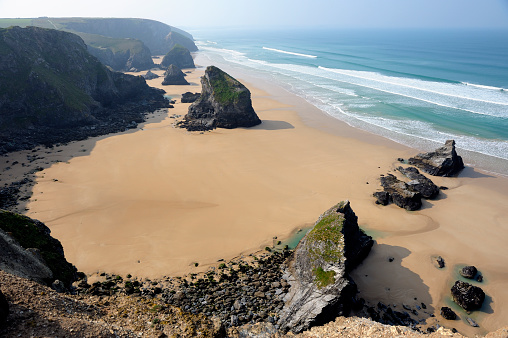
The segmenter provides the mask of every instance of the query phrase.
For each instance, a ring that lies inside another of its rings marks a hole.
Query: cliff
[[[168,67],[172,64],[176,66],[181,69],[190,68],[195,68],[194,62],[189,50],[183,46],[179,44],[177,44],[165,55],[161,63],[161,66]]]
[[[260,124],[261,122],[254,110],[252,104],[250,91],[241,83],[215,66],[208,66],[204,75],[201,79],[202,89],[200,97],[191,105],[184,119],[179,125],[190,130],[210,130],[216,128],[225,128],[230,129],[240,127],[251,127]]]
[[[0,153],[22,149],[28,149],[38,144],[50,145],[123,130],[142,121],[145,113],[168,105],[160,90],[150,88],[142,77],[137,77],[111,71],[88,52],[85,43],[77,35],[61,31],[31,27],[25,28],[13,27],[0,30]]]
[[[313,227],[300,242],[288,262],[284,277],[291,286],[288,293],[284,299],[285,303],[280,315],[279,324],[282,330],[290,330],[296,333],[331,320],[338,315],[344,315],[348,313],[356,293],[356,286],[347,273],[354,269],[368,254],[373,244],[372,238],[364,234],[358,226],[356,216],[350,206],[349,201],[343,201],[334,206],[321,215]]]

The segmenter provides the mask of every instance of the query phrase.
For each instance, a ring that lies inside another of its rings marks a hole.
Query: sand
[[[393,173],[398,157],[406,158],[419,152],[380,137],[354,129],[322,113],[301,99],[264,81],[227,69],[232,75],[242,80],[252,92],[254,108],[264,123],[254,128],[229,130],[220,129],[204,133],[190,132],[173,126],[176,119],[169,116],[185,114],[189,105],[179,103],[180,94],[186,91],[200,92],[199,77],[203,72],[203,68],[191,71],[187,78],[191,86],[161,86],[162,78],[148,81],[150,85],[163,88],[177,101],[175,108],[155,115],[136,130],[56,147],[48,159],[63,158],[63,162],[48,165],[39,173],[26,214],[46,223],[65,248],[66,258],[87,274],[102,271],[153,278],[180,275],[205,270],[219,260],[245,255],[271,245],[274,237],[285,238],[297,229],[311,225],[323,211],[341,200],[349,199],[362,227],[375,237],[377,243],[369,257],[352,275],[360,290],[360,296],[371,302],[381,301],[399,306],[425,303],[429,312],[435,311],[438,319],[430,318],[422,312],[419,318],[435,321],[469,335],[491,331],[508,324],[508,312],[501,304],[508,302],[508,273],[504,270],[508,249],[504,242],[508,235],[508,180],[469,167],[457,178],[433,178],[436,184],[450,187],[436,200],[425,202],[422,210],[410,213],[393,205],[385,207],[375,205],[372,193],[380,188],[378,178],[380,174]],[[473,329],[462,321],[447,323],[438,314],[441,306],[450,305],[449,290],[457,276],[456,271],[461,264],[474,264],[486,278],[482,286],[489,297],[482,311],[470,315],[481,323],[481,329]],[[446,260],[446,267],[440,270],[434,266],[432,258],[439,254]],[[11,155],[24,157],[25,152]]]

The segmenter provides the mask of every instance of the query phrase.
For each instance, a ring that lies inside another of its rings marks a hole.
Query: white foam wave
[[[467,82],[462,82],[462,84],[469,86],[475,87],[483,89],[487,89],[497,91],[508,91],[508,89],[503,88],[499,87],[483,85],[469,83]]]
[[[286,54],[298,56],[310,58],[317,58],[317,56],[305,54],[292,52],[288,51],[281,50],[272,48],[264,47],[263,48],[263,49],[271,51],[273,51]]]

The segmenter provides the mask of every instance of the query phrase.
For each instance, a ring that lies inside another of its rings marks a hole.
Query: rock
[[[196,101],[200,96],[202,94],[198,93],[195,93],[187,92],[183,94],[182,95],[181,102],[184,103],[192,103]]]
[[[148,70],[146,74],[142,76],[147,80],[151,80],[152,79],[159,78],[160,76],[154,73],[150,70]]]
[[[260,124],[261,122],[254,110],[252,104],[250,91],[242,84],[218,68],[210,65],[206,70],[204,75],[201,79],[202,87],[201,95],[189,108],[188,113],[178,125],[190,131],[200,131],[211,130],[217,128],[225,128],[230,129],[240,127],[251,127]]]
[[[9,304],[3,293],[2,293],[0,289],[0,324],[3,324],[6,320],[8,316],[9,312]]]
[[[152,59],[150,50],[146,47],[142,41],[131,39],[116,38],[101,36],[93,34],[88,34],[76,33],[84,40],[87,45],[87,50],[104,64],[117,71],[125,71],[136,72],[139,70],[146,70],[155,67]]]
[[[412,211],[420,209],[422,204],[421,201],[421,195],[419,192],[415,192],[409,185],[404,182],[399,180],[392,174],[388,174],[387,176],[383,176],[379,179],[384,190],[389,196],[392,201],[398,206],[407,210]],[[379,192],[373,195],[379,199]]]
[[[447,307],[442,307],[441,310],[441,316],[446,319],[449,320],[453,320],[457,319],[457,315],[456,314],[451,308]]]
[[[466,317],[466,320],[470,326],[475,327],[479,327],[479,326],[472,318],[468,317]]]
[[[424,198],[428,199],[432,199],[436,197],[439,193],[439,188],[428,178],[421,174],[415,167],[411,167],[404,168],[400,166],[396,169],[400,172],[405,176],[411,180],[411,181],[407,183],[413,190],[419,192]]]
[[[440,256],[436,257],[435,261],[437,265],[439,268],[443,268],[445,267],[445,263],[444,259]]]
[[[189,85],[189,84],[185,79],[184,74],[176,65],[172,64],[171,64],[166,71],[164,75],[164,79],[162,83],[162,85]]]
[[[476,279],[478,283],[479,282],[482,282],[483,281],[483,277],[480,273],[480,275],[478,275]]]
[[[384,191],[379,191],[381,192],[376,192],[372,195],[377,199],[375,203],[378,204],[385,206],[389,204],[391,200],[390,198],[390,194],[388,192]]]
[[[180,44],[176,44],[164,57],[161,63],[162,67],[168,67],[172,64],[176,65],[176,66],[181,69],[192,68],[196,68],[189,50]]]
[[[425,153],[421,153],[408,160],[408,163],[417,167],[429,174],[435,176],[443,176],[447,177],[452,176],[461,171],[464,167],[463,161],[461,157],[457,155],[455,148],[455,140],[447,140],[444,146],[439,148],[432,152]]]
[[[460,275],[464,277],[464,278],[473,279],[474,279],[477,273],[478,272],[476,267],[474,266],[465,266],[459,271]]]
[[[467,311],[471,311],[480,309],[482,305],[485,298],[485,293],[481,288],[477,287],[465,282],[460,281],[456,281],[454,285],[451,289],[453,300],[465,310]]]
[[[352,304],[356,291],[356,286],[348,274],[354,268],[367,256],[373,244],[372,238],[364,234],[358,226],[357,218],[350,206],[349,201],[342,201],[321,215],[313,227],[300,242],[288,261],[283,278],[287,280],[291,286],[288,293],[284,299],[285,303],[280,315],[278,323],[283,330],[290,330],[296,333],[330,320],[339,315],[347,314]]]
[[[66,290],[64,283],[59,280],[55,280],[51,285],[51,288],[57,292],[60,293],[64,293]]]

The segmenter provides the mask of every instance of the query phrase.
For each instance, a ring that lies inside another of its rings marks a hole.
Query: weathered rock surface
[[[357,266],[368,254],[373,244],[372,238],[366,235],[359,229],[356,216],[351,208],[349,201],[343,201],[322,214],[314,226],[301,241],[288,261],[284,276],[291,286],[289,291],[284,299],[285,303],[278,322],[282,330],[290,330],[296,333],[315,325],[331,320],[336,316],[347,313],[355,296],[356,286],[347,273]]]
[[[181,69],[191,68],[195,68],[194,62],[189,50],[183,46],[179,44],[177,44],[165,55],[161,63],[162,67],[169,67],[172,63]]]
[[[148,86],[142,77],[113,72],[88,53],[85,43],[77,35],[61,31],[32,27],[24,28],[15,27],[0,30],[0,130],[0,153],[31,148],[39,144],[50,145],[124,130],[129,126],[142,122],[146,113],[169,105],[163,96],[163,91]]]
[[[179,125],[191,131],[211,130],[217,128],[224,128],[251,127],[260,124],[261,122],[254,110],[252,104],[250,91],[241,83],[215,66],[209,66],[206,70],[204,75],[201,79],[202,87],[201,95],[189,108],[188,113]]]
[[[372,195],[377,198],[376,204],[386,205],[388,200],[390,200],[398,206],[407,210],[412,211],[420,209],[422,204],[421,199],[421,194],[418,192],[413,190],[413,187],[404,182],[399,180],[393,174],[389,174],[380,178],[381,184],[384,190],[383,192],[376,192]]]
[[[457,155],[455,148],[455,140],[447,140],[444,146],[439,148],[432,152],[425,153],[421,153],[409,159],[408,163],[417,167],[429,174],[435,176],[446,176],[444,177],[452,176],[461,171],[464,167],[462,157]]]
[[[154,73],[150,70],[148,70],[146,74],[143,75],[143,77],[147,80],[151,80],[157,78],[161,77],[160,76]]]
[[[200,96],[202,94],[198,93],[195,93],[187,92],[183,94],[182,95],[181,102],[184,103],[192,103],[196,101]]]
[[[154,67],[155,66],[152,59],[150,50],[139,40],[113,38],[89,34],[77,33],[84,40],[87,45],[87,48],[90,54],[96,57],[104,64],[111,67],[113,70],[122,71],[146,70]]]
[[[457,319],[457,315],[456,314],[451,308],[447,307],[442,307],[440,312],[442,317],[448,320],[453,320]]]
[[[406,183],[415,191],[419,192],[423,198],[432,199],[436,197],[439,193],[439,189],[430,179],[423,175],[414,167],[409,167],[405,168],[400,166],[396,169],[400,172],[410,180],[412,180]]]
[[[42,223],[24,216],[1,210],[0,211],[0,269],[19,276],[48,284],[49,285],[56,279],[62,281],[65,287],[69,287],[73,281],[77,280],[77,269],[65,259],[64,252],[61,243],[50,235],[50,229]]]
[[[175,65],[171,64],[166,71],[164,75],[164,79],[162,83],[162,85],[188,85],[190,84],[186,81],[184,73]]]
[[[1,290],[0,291],[0,328],[6,320],[8,316],[9,312],[9,305],[7,300]]]
[[[464,277],[464,278],[473,279],[474,279],[478,271],[476,267],[474,266],[466,266],[459,271],[460,275]]]
[[[485,298],[485,293],[481,288],[477,287],[465,282],[460,281],[456,281],[454,285],[451,289],[453,300],[465,310],[467,311],[471,311],[480,309],[482,305]]]

